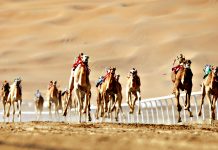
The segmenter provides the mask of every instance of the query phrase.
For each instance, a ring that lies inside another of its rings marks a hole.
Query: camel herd
[[[82,115],[84,114],[90,122],[92,120],[90,112],[91,89],[90,78],[89,80],[90,71],[88,65],[89,56],[82,54],[79,58],[79,60],[72,70],[69,82],[69,89],[65,89],[64,91],[59,90],[57,86],[57,81],[51,81],[49,85],[46,98],[48,103],[49,114],[52,118],[52,112],[55,112],[55,116],[59,118],[59,110],[62,110],[63,116],[66,116],[73,108],[79,112],[79,122],[82,122]],[[97,107],[95,115],[96,119],[108,117],[112,117],[113,111],[117,122],[119,113],[123,113],[122,106],[121,106],[123,97],[122,92],[122,87],[119,81],[120,76],[116,74],[116,68],[110,67],[107,71],[106,75],[102,77],[100,82],[96,85],[97,93],[96,103]],[[173,91],[175,95],[178,114],[178,122],[182,122],[180,114],[182,107],[179,100],[181,91],[185,91],[186,94],[185,99],[185,104],[184,109],[188,111],[191,117],[193,117],[190,107],[190,98],[193,84],[192,81],[193,74],[191,68],[191,61],[186,59],[182,56],[179,61],[179,65],[174,67],[172,73],[172,81],[174,86]],[[10,107],[13,106],[13,116],[12,120],[14,122],[15,110],[19,111],[18,115],[20,122],[21,120],[22,89],[21,82],[21,78],[16,78],[11,86],[6,80],[2,87],[1,98],[3,103],[4,109],[3,117],[5,118],[10,116]],[[211,107],[211,119],[215,120],[216,101],[218,97],[218,67],[211,67],[211,72],[208,73],[202,83],[202,98],[200,110],[198,114],[200,117],[201,113],[201,109],[204,101],[204,97],[206,96]],[[135,110],[136,102],[138,100],[138,114],[141,115],[141,96],[140,85],[141,87],[140,79],[135,68],[133,68],[128,74],[126,88],[126,100],[129,107],[129,113],[133,114]],[[35,107],[38,120],[43,110],[44,99],[39,92],[35,96]],[[55,111],[51,111],[53,107]]]

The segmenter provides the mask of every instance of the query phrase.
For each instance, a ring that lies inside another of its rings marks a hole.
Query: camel
[[[130,73],[128,77],[126,90],[127,98],[127,102],[129,106],[130,110],[130,112],[128,113],[132,114],[134,113],[135,105],[136,101],[138,100],[139,103],[138,108],[138,114],[141,114],[141,98],[140,85],[141,87],[140,79],[137,74],[137,70],[136,70],[133,68]],[[134,96],[134,100],[132,100],[132,96]]]
[[[6,106],[7,100],[10,90],[10,86],[8,82],[6,81],[5,81],[2,86],[2,90],[1,93],[2,100],[4,111],[3,119],[4,117],[5,119],[6,113]]]
[[[209,104],[209,105],[211,108],[211,112],[210,117],[211,115],[211,121],[214,120],[215,120],[216,108],[216,101],[218,97],[218,67],[213,68],[212,70],[207,77],[203,80],[202,87],[202,96],[200,108],[198,115],[201,116],[202,112],[202,108],[204,101],[205,96],[207,97]],[[212,96],[212,100],[211,98]]]
[[[87,114],[88,112],[88,117],[89,121],[91,121],[90,106],[90,102],[91,86],[89,78],[89,73],[90,71],[88,67],[88,62],[89,56],[85,55],[82,55],[81,57],[82,61],[75,69],[73,75],[74,73],[73,81],[74,82],[70,81],[70,87],[73,87],[73,92],[74,90],[75,97],[78,102],[79,106],[79,121],[81,124],[82,111],[83,109],[83,113]],[[67,114],[67,110],[69,103],[69,99],[68,102],[67,107],[66,107],[63,115],[66,116]],[[85,107],[83,107],[83,103],[85,102]],[[71,85],[72,84],[74,85]],[[70,94],[71,96],[71,93]]]
[[[37,96],[36,94],[34,98],[35,108],[37,120],[39,120],[43,110],[44,99],[42,95],[41,94],[37,94]]]
[[[190,117],[193,117],[192,113],[190,109],[190,100],[192,89],[193,84],[192,83],[192,79],[193,75],[192,71],[190,67],[191,67],[191,61],[189,60],[185,60],[184,62],[184,66],[179,69],[179,70],[175,75],[173,71],[172,74],[172,81],[174,84],[174,89],[173,91],[175,95],[176,99],[176,104],[178,112],[178,122],[179,122],[183,121],[181,119],[180,113],[182,109],[181,105],[180,104],[179,97],[180,99],[180,90],[184,91],[184,89],[186,94],[185,101],[185,110],[188,110]]]
[[[101,112],[101,117],[105,117],[106,114],[111,114],[112,116],[112,112],[115,110],[116,115],[115,118],[117,122],[118,120],[118,116],[120,109],[122,113],[123,113],[121,105],[122,101],[122,88],[120,83],[119,82],[119,76],[115,77],[115,72],[116,68],[110,68],[103,83],[99,86],[97,88],[98,93],[97,100],[97,106],[96,115],[96,119],[99,119],[99,112]],[[116,108],[116,104],[118,105]]]
[[[15,109],[15,101],[17,104],[17,108],[19,111],[18,115],[20,123],[21,121],[21,112],[22,96],[22,92],[21,81],[22,81],[20,77],[15,79],[13,84],[9,87],[11,87],[10,90],[7,101],[9,103],[9,107],[7,112],[7,116],[9,119],[10,113],[10,108],[12,104],[13,108],[13,116],[12,121],[14,122]]]
[[[59,117],[59,111],[58,113],[59,107],[58,108],[59,104],[59,92],[57,86],[57,81],[53,81],[50,83],[52,83],[49,88],[48,91],[47,95],[47,99],[49,104],[49,115],[51,119],[52,117],[51,109],[53,103],[55,107],[55,113],[56,117],[60,118]]]

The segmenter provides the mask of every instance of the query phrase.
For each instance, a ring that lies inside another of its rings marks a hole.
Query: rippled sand
[[[54,149],[52,150],[61,149],[65,150],[72,149],[78,149],[85,150],[94,149],[98,150],[102,149],[107,150],[120,149],[124,149],[128,150],[133,149],[150,149],[155,150],[164,149],[190,149],[197,150],[204,149],[213,150],[217,149],[218,130],[217,125],[213,126],[213,127],[205,125],[192,125],[188,126],[180,125],[171,126],[157,125],[139,125],[131,124],[133,125],[113,124],[70,124],[62,123],[40,122],[29,122],[31,123],[0,124],[1,131],[0,142],[0,148],[9,150],[11,149],[24,150],[28,149],[29,150],[41,149],[45,150]]]

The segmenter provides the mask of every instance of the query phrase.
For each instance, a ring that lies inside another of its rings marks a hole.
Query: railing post
[[[144,122],[144,114],[142,110],[141,112],[141,120],[143,124]]]
[[[130,115],[127,111],[128,121],[129,124],[130,122]]]
[[[195,107],[197,122],[199,118],[198,115],[198,111],[197,100],[196,95],[192,96],[194,97],[195,105]]]
[[[154,114],[152,102],[150,100],[151,108],[152,117],[153,125],[155,123],[154,118]]]
[[[145,102],[146,109],[146,113],[147,119],[146,118],[147,123],[150,123],[150,120],[149,115],[147,102]]]
[[[162,120],[164,124],[165,122],[164,115],[162,102],[161,100],[159,101],[160,103],[162,116]]]
[[[168,123],[171,123],[169,113],[169,108],[167,99],[165,99],[166,106],[167,114]]]
[[[175,116],[175,110],[174,106],[175,108],[173,98],[171,98],[172,103],[172,107],[173,119],[173,121],[174,125],[176,123]]]
[[[157,121],[158,125],[159,123],[159,114],[158,109],[157,100],[155,100],[156,109]]]
[[[136,120],[138,124],[139,122],[139,115],[140,114],[136,113],[136,118],[137,116]]]

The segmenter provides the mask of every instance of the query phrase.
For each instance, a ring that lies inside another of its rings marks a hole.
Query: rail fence
[[[166,96],[154,98],[145,99],[141,100],[141,106],[142,108],[140,116],[137,112],[138,112],[138,102],[136,103],[136,107],[135,112],[133,115],[129,114],[129,109],[127,104],[126,103],[122,104],[122,107],[124,111],[124,115],[123,116],[120,112],[119,117],[119,122],[122,123],[132,123],[153,124],[175,124],[177,123],[178,113],[176,105],[176,100],[174,95],[168,95],[170,96]],[[205,97],[204,104],[202,107],[202,116],[200,117],[199,118],[198,113],[200,108],[201,98],[201,92],[193,92],[191,95],[191,106],[190,108],[193,114],[193,117],[189,117],[189,112],[186,110],[182,109],[181,114],[182,120],[184,123],[188,123],[201,122],[208,120],[210,118],[211,110],[210,105],[209,107],[208,102]],[[180,94],[180,103],[183,107],[184,109],[185,97],[185,93]],[[216,119],[218,119],[218,108],[216,108]],[[92,110],[93,113],[96,109],[94,106]],[[218,100],[215,105],[218,106]],[[94,122],[96,121],[95,119]]]
[[[127,104],[125,103],[122,104],[123,114],[119,112],[119,123],[131,123],[154,124],[176,124],[177,122],[178,114],[176,104],[176,100],[174,95],[168,95],[170,96],[165,96],[161,97],[145,99],[141,100],[141,114],[138,114],[138,106],[139,104],[140,103],[136,102],[136,108],[134,114],[129,114],[129,108]],[[204,100],[204,104],[202,110],[202,116],[200,117],[198,116],[198,112],[200,107],[201,99],[201,92],[193,92],[191,96],[191,108],[190,108],[192,112],[194,117],[189,118],[189,112],[183,109],[182,108],[181,115],[183,123],[190,123],[201,122],[206,120],[210,118],[210,112],[211,110],[206,99]],[[23,121],[33,121],[36,119],[35,116],[35,112],[32,111],[34,107],[34,103],[32,102],[25,102],[21,105],[26,105],[22,108],[26,109],[22,112],[23,116]],[[79,113],[74,110],[73,110],[70,115],[68,115],[67,119],[62,117],[58,120],[52,120],[55,121],[61,121],[78,122],[78,114]],[[92,121],[93,123],[102,122],[102,119],[98,120],[95,119],[95,116],[96,106],[91,106],[91,111]],[[46,108],[44,112],[41,114],[43,115],[41,120],[44,121],[48,121],[49,119],[47,108]],[[183,93],[180,97],[180,102],[181,106],[184,106],[185,98],[185,94]],[[117,122],[113,119],[106,119],[103,121],[108,122]],[[216,118],[218,115],[218,109],[216,109]],[[218,100],[216,104],[218,107]],[[0,114],[2,114],[2,111],[0,111]],[[83,116],[83,120],[85,119]],[[2,121],[1,117],[0,121]]]

